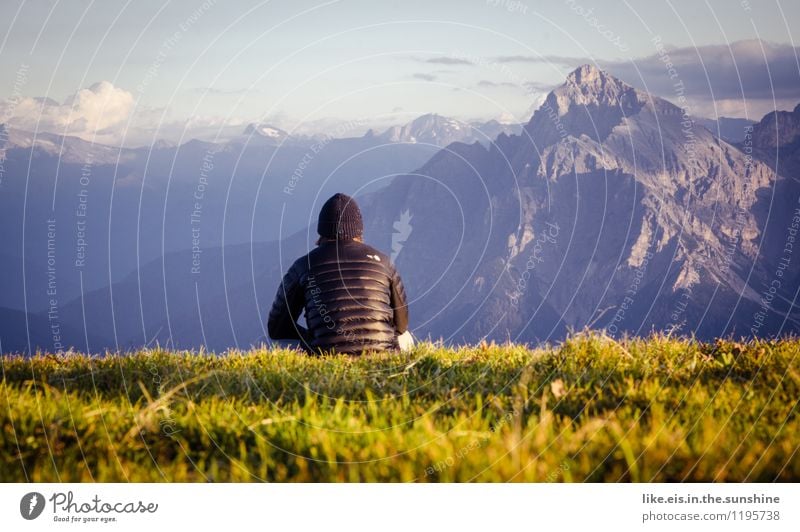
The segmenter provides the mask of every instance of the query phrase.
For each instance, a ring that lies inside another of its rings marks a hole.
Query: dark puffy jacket
[[[308,350],[319,352],[334,351],[340,353],[357,354],[364,351],[397,349],[397,336],[408,329],[408,315],[405,292],[400,277],[388,257],[370,246],[354,240],[340,242],[325,242],[295,262],[284,276],[269,315],[268,332],[272,339],[299,339]],[[308,330],[296,323],[304,309]]]

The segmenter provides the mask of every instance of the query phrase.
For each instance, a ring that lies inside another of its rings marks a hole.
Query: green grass
[[[800,423],[797,403],[800,396],[800,340],[702,343],[659,337],[618,341],[587,332],[556,346],[532,350],[513,345],[483,345],[455,350],[424,343],[411,353],[313,358],[290,351],[256,350],[215,355],[154,350],[100,357],[73,354],[3,358],[0,391],[0,481],[530,481],[800,481]]]

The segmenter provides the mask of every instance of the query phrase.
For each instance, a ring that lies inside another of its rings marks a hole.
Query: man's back
[[[359,353],[366,350],[397,349],[397,335],[407,330],[408,315],[404,290],[398,274],[386,255],[357,240],[325,241],[305,256],[296,261],[284,278],[270,313],[269,324],[270,337],[287,338],[301,337],[314,350],[344,353]],[[301,331],[295,322],[301,310],[305,310],[308,331]]]

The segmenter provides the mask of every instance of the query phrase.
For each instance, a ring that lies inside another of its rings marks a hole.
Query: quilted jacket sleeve
[[[401,334],[407,331],[409,319],[407,303],[405,290],[399,274],[395,268],[391,265],[391,303],[394,313],[394,322],[397,333]]]
[[[297,321],[304,307],[305,301],[304,288],[301,283],[304,258],[295,262],[284,276],[276,295],[268,319],[268,332],[271,339],[294,340],[301,340],[307,337],[305,328],[299,325]]]

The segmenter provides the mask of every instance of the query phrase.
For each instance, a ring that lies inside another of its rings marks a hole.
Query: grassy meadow
[[[129,354],[92,357],[75,353],[2,358],[0,390],[0,481],[280,481],[522,481],[527,482],[646,481],[800,481],[800,356],[800,340],[702,343],[660,336],[616,341],[599,334],[585,332],[558,345],[531,349],[514,345],[484,345],[453,349],[423,343],[410,353],[312,358],[292,351],[259,349],[217,355],[153,349]]]

